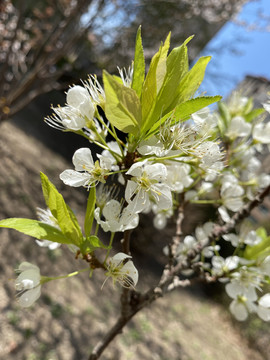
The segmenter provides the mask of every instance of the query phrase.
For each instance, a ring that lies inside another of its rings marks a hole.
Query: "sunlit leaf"
[[[12,218],[8,219],[0,220],[0,227],[13,229],[25,234],[41,240],[47,240],[60,243],[67,244],[72,244],[71,239],[65,236],[61,231],[54,227],[39,221],[30,219],[16,218]]]

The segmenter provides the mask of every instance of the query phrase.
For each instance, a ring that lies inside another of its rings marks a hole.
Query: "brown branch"
[[[202,279],[199,277],[189,280],[181,280],[176,276],[183,270],[192,267],[192,262],[202,249],[202,245],[198,244],[196,248],[188,253],[186,261],[184,261],[174,266],[170,266],[166,265],[158,285],[149,289],[148,291],[142,294],[133,290],[128,292],[129,296],[124,295],[125,300],[126,312],[121,314],[120,318],[116,322],[114,326],[109,330],[103,339],[95,347],[88,360],[97,360],[110,343],[122,330],[131,319],[141,310],[152,303],[159,298],[178,287],[190,286],[193,282]],[[209,238],[208,243],[204,245],[205,248],[212,240],[218,238],[231,230],[241,221],[245,218],[250,215],[251,211],[262,202],[265,197],[270,193],[270,185],[257,195],[252,201],[242,208],[239,212],[234,215],[229,223],[223,226],[216,226]],[[182,233],[181,226],[183,219],[183,209],[180,205],[178,214],[175,239],[181,240]]]

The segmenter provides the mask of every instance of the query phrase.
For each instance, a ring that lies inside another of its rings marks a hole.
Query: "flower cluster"
[[[96,268],[104,269],[106,278],[111,277],[113,281],[128,289],[134,289],[138,281],[138,272],[133,263],[130,253],[129,233],[138,226],[142,214],[152,212],[154,226],[161,231],[166,225],[169,218],[178,219],[181,210],[188,220],[189,214],[184,211],[188,205],[211,204],[214,215],[203,224],[196,224],[190,233],[183,234],[178,221],[178,234],[165,249],[170,269],[180,269],[176,276],[195,276],[199,273],[202,278],[226,282],[226,291],[232,299],[230,309],[238,320],[245,320],[249,312],[255,312],[264,320],[270,320],[270,294],[262,294],[264,284],[269,283],[270,271],[269,238],[263,229],[254,230],[246,223],[236,224],[235,229],[218,234],[216,230],[232,223],[235,214],[252,201],[260,191],[270,185],[270,175],[264,172],[260,158],[270,145],[270,124],[262,114],[270,111],[270,102],[263,104],[264,109],[253,109],[252,100],[235,93],[227,104],[219,102],[217,111],[211,112],[208,106],[220,100],[220,97],[196,96],[198,87],[203,79],[209,57],[202,58],[189,70],[187,55],[187,44],[191,37],[168,54],[170,39],[169,35],[153,58],[146,75],[142,43],[139,29],[136,42],[134,62],[127,70],[119,68],[119,76],[103,72],[103,85],[93,75],[79,85],[72,86],[66,93],[66,102],[64,106],[53,107],[53,115],[45,119],[48,124],[57,129],[76,133],[89,140],[89,147],[77,149],[72,158],[74,169],[66,169],[59,176],[65,185],[85,188],[88,195],[84,225],[82,229],[73,211],[65,202],[62,196],[44,174],[40,175],[47,210],[38,210],[39,221],[27,219],[8,219],[0,222],[0,226],[13,228],[35,237],[39,245],[54,249],[63,243],[76,252],[76,257],[87,261],[91,275]],[[19,268],[21,272],[16,283],[16,288],[23,292],[20,301],[23,306],[31,305],[40,295],[40,277],[38,268],[24,262]],[[123,250],[110,258],[110,253],[116,233],[124,233],[119,245]],[[101,230],[111,233],[109,244],[103,244]],[[97,145],[100,150],[94,153]],[[227,256],[223,257],[224,249]]]

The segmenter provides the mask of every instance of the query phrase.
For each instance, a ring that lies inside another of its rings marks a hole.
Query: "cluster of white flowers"
[[[69,219],[68,229],[47,210],[38,209],[39,221],[51,226],[63,242],[76,248],[76,254],[89,262],[92,271],[99,266],[107,271],[105,275],[127,288],[134,288],[138,281],[138,272],[133,263],[131,255],[121,252],[109,258],[115,233],[129,231],[138,227],[141,214],[152,211],[154,226],[160,230],[165,227],[169,218],[177,218],[179,209],[189,204],[211,204],[216,215],[203,224],[196,224],[192,233],[178,236],[178,240],[166,247],[164,251],[172,263],[179,265],[181,276],[195,276],[198,269],[206,274],[205,278],[226,282],[226,291],[232,299],[230,310],[238,320],[245,320],[250,312],[256,312],[263,320],[270,320],[270,294],[258,295],[270,275],[270,256],[264,248],[265,238],[244,223],[230,232],[216,236],[215,229],[231,222],[234,214],[242,210],[244,206],[254,199],[259,191],[270,185],[270,175],[265,173],[258,156],[270,147],[270,122],[261,116],[263,110],[254,111],[252,101],[235,92],[227,104],[220,103],[218,111],[212,112],[204,105],[217,101],[206,97],[193,98],[188,89],[184,97],[178,78],[168,70],[171,64],[161,56],[156,76],[152,68],[148,79],[144,77],[142,64],[126,69],[119,69],[120,76],[112,76],[104,72],[104,90],[94,75],[87,80],[70,88],[66,95],[66,105],[53,108],[54,115],[45,119],[48,124],[58,129],[77,133],[101,148],[100,153],[94,153],[87,147],[76,150],[72,159],[74,169],[66,169],[60,175],[60,179],[68,186],[86,188],[89,193],[84,232],[84,236],[75,216],[67,206],[64,212]],[[31,305],[40,294],[40,275],[37,267],[24,262],[19,268],[21,272],[16,283],[16,289],[23,291],[20,302],[25,306]],[[98,238],[100,229],[111,234],[110,243],[107,247]],[[37,244],[54,249],[60,244],[44,239]],[[106,249],[105,261],[97,261],[95,249]],[[263,104],[265,111],[270,113],[270,103]],[[94,221],[96,234],[91,236],[91,227]],[[230,255],[223,259],[224,247]],[[54,198],[52,207],[58,207]],[[171,100],[173,86],[176,91]],[[128,246],[121,247],[128,253]],[[191,111],[194,102],[196,111]],[[154,85],[150,94],[151,81]],[[136,60],[141,55],[137,51]]]

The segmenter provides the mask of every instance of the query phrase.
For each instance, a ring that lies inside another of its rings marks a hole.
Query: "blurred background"
[[[96,74],[100,79],[104,68],[111,73],[117,73],[117,67],[128,67],[132,60],[137,29],[141,24],[144,49],[147,64],[169,32],[172,32],[172,47],[178,46],[190,35],[195,35],[188,48],[191,67],[198,56],[212,55],[203,84],[199,90],[210,95],[221,95],[226,99],[234,89],[253,97],[257,106],[266,101],[270,86],[270,0],[105,0],[0,0],[0,218],[13,217],[36,217],[36,206],[44,207],[40,186],[39,171],[44,171],[57,186],[82,222],[86,195],[84,190],[68,189],[58,180],[59,173],[70,166],[72,156],[75,150],[90,143],[73,134],[60,132],[47,126],[42,119],[51,113],[50,105],[65,104],[65,92],[71,84],[78,84],[90,74]],[[108,318],[110,324],[114,321],[117,293],[112,300],[112,288],[106,287],[101,294],[102,273],[90,281],[87,275],[58,284],[47,284],[36,307],[22,311],[16,304],[13,283],[14,267],[25,260],[38,264],[45,275],[61,275],[72,271],[73,254],[62,248],[53,253],[39,248],[29,238],[12,231],[0,230],[0,276],[2,285],[0,291],[0,353],[8,360],[77,360],[84,359],[106,329]],[[179,291],[142,313],[103,357],[108,360],[145,359],[183,360],[188,359],[270,360],[269,325],[253,318],[243,327],[232,320],[226,302],[219,290],[196,288],[193,292]],[[151,237],[146,220],[142,225],[145,235],[135,234],[137,244],[135,261],[144,267],[140,281],[142,290],[158,278],[163,258],[152,258],[151,242],[147,250],[144,246]],[[255,214],[255,221],[268,222],[270,203]],[[141,255],[146,249],[147,255],[144,261]],[[168,231],[164,236],[172,236]]]

